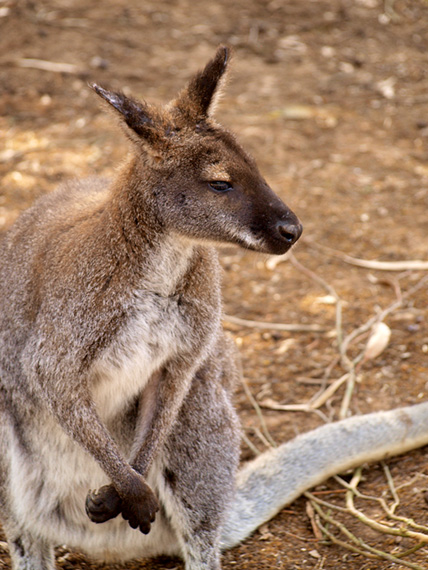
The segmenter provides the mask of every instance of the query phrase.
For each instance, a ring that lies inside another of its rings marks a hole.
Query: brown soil
[[[0,230],[6,229],[23,209],[66,177],[110,174],[126,152],[126,144],[87,86],[89,80],[164,103],[213,53],[220,42],[234,46],[235,60],[227,92],[216,116],[239,134],[240,140],[255,155],[266,178],[303,221],[306,233],[294,252],[299,261],[334,288],[344,302],[343,328],[347,335],[422,279],[421,271],[390,273],[357,268],[316,247],[321,244],[359,258],[387,260],[428,259],[428,60],[428,4],[422,0],[234,0],[190,2],[186,0],[3,0],[0,4],[0,122],[3,143],[0,148]],[[225,313],[255,320],[322,325],[326,333],[291,333],[226,326],[241,347],[245,374],[254,395],[260,400],[269,398],[283,404],[306,402],[320,389],[318,382],[337,355],[334,304],[329,304],[325,288],[288,262],[269,270],[264,257],[232,248],[223,249]],[[348,413],[361,413],[419,402],[427,397],[428,320],[426,287],[421,288],[385,319],[393,331],[388,347],[378,358],[363,365]],[[300,499],[239,547],[224,555],[223,568],[352,569],[397,568],[391,562],[367,559],[324,541],[317,542],[305,510],[306,499]],[[399,513],[426,525],[428,511],[423,495],[428,486],[428,466],[422,449],[388,463],[397,486],[410,483],[401,489]],[[279,442],[323,423],[315,413],[263,411],[272,436]],[[374,547],[397,552],[415,544],[384,537],[348,519],[348,527]],[[246,433],[259,448],[264,447],[252,429],[260,423],[242,388],[236,398]],[[361,487],[368,493],[390,498],[381,466],[370,466]],[[19,66],[23,57],[77,65],[73,73],[61,73]],[[63,569],[101,568],[83,557],[60,549],[59,564]],[[183,568],[179,560],[163,560],[125,564],[123,568]],[[337,419],[343,395],[343,386],[321,410],[331,419]],[[405,559],[428,569],[427,547]],[[8,552],[0,553],[0,568],[9,568]],[[329,379],[339,378],[344,371],[336,363]],[[356,340],[351,355],[362,349],[365,339]],[[326,495],[327,499],[344,503],[340,495]],[[323,489],[340,488],[332,480]],[[243,455],[248,458],[252,453],[244,446]]]

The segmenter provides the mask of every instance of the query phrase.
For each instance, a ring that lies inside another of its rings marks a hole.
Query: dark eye
[[[220,193],[229,191],[233,189],[233,187],[230,182],[222,181],[212,181],[208,183],[209,187],[216,192]]]

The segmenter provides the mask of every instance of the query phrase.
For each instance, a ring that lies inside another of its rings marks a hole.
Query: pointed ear
[[[172,104],[190,119],[197,122],[208,117],[212,112],[219,94],[221,87],[231,56],[231,52],[229,48],[221,45],[217,50],[215,57],[207,63],[204,69],[196,74],[191,80],[186,88],[180,93],[178,97]]]
[[[118,113],[122,123],[126,126],[125,130],[130,138],[135,142],[139,143],[144,142],[148,143],[152,146],[156,146],[160,143],[162,136],[162,132],[159,122],[159,118],[153,108],[144,103],[141,103],[126,96],[120,92],[112,92],[105,89],[96,84],[93,84],[89,86]]]

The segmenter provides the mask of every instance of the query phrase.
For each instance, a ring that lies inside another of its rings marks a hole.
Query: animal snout
[[[284,240],[290,247],[298,240],[302,233],[303,229],[302,225],[298,221],[294,222],[286,221],[278,221],[276,225],[277,232],[278,232],[282,240]]]

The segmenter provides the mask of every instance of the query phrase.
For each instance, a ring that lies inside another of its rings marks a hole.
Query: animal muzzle
[[[303,227],[297,218],[293,213],[293,219],[285,221],[277,221],[276,226],[277,238],[283,241],[286,246],[291,247],[300,237],[302,233]]]
[[[287,214],[279,219],[274,220],[260,228],[253,233],[259,237],[258,245],[248,248],[265,253],[276,255],[280,255],[286,253],[297,241],[301,235],[303,230],[301,223],[298,219],[292,212],[288,211]]]

